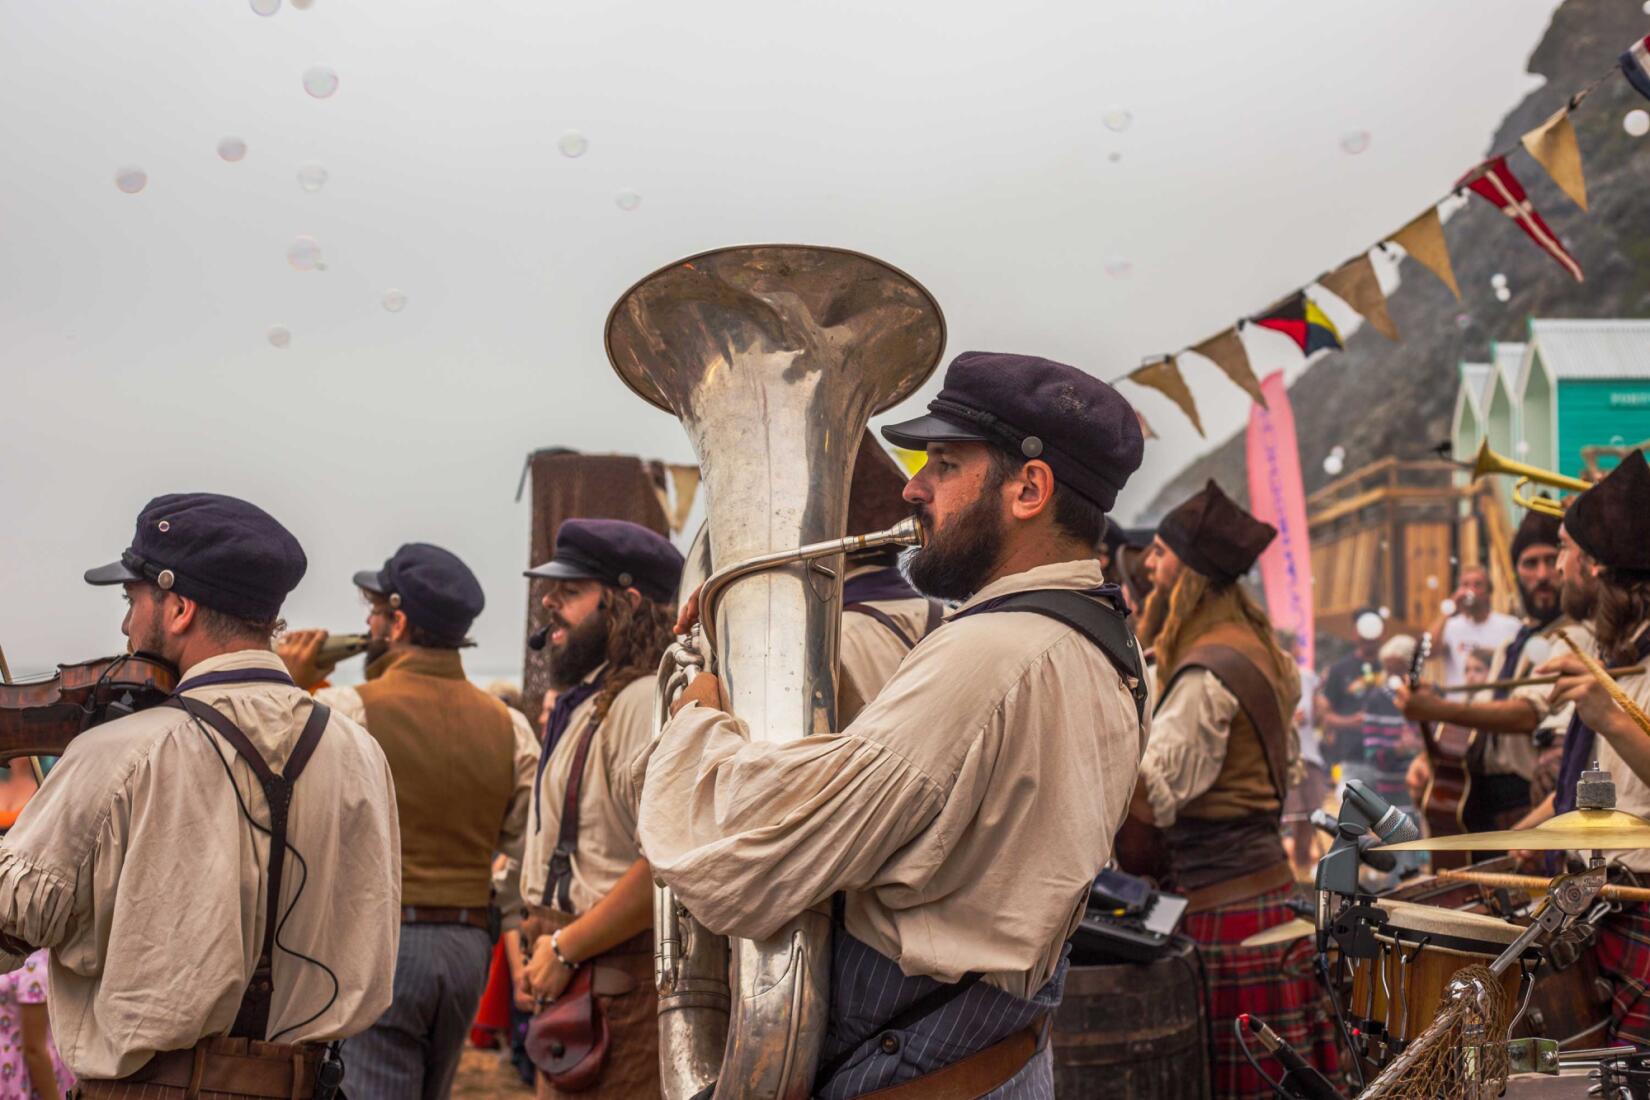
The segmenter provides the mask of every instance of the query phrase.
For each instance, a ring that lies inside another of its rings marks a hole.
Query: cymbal
[[[1241,941],[1240,948],[1251,948],[1283,944],[1314,934],[1316,929],[1313,923],[1304,919],[1297,918],[1254,934]]]
[[[1556,816],[1530,829],[1461,834],[1426,838],[1402,843],[1380,846],[1375,850],[1396,851],[1460,851],[1650,849],[1650,821],[1636,815],[1616,810],[1579,810]]]

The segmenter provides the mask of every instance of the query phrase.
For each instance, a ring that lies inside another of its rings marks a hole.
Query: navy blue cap
[[[976,441],[992,442],[1028,459],[1043,459],[1052,470],[1057,481],[1107,512],[1143,457],[1143,437],[1135,411],[1113,387],[1073,367],[1038,357],[1007,353],[963,352],[947,368],[944,385],[925,416],[882,428],[883,436],[897,446],[921,450],[931,442]]]
[[[429,633],[440,645],[454,647],[462,645],[471,625],[484,608],[485,598],[477,577],[457,556],[440,547],[425,543],[409,543],[401,546],[385,563],[381,570],[357,572],[353,579],[358,587],[388,599],[392,606],[402,611],[411,624]]]
[[[285,598],[298,584],[307,570],[307,558],[295,537],[268,513],[244,500],[216,493],[165,494],[150,501],[139,515],[131,544],[118,561],[85,572],[87,584],[108,585],[147,581],[232,617],[258,622],[276,619]]]
[[[605,519],[570,519],[563,522],[556,535],[552,560],[524,572],[527,577],[557,579],[594,579],[619,588],[634,588],[654,603],[669,604],[675,602],[685,559],[667,539],[645,526],[628,521]]]

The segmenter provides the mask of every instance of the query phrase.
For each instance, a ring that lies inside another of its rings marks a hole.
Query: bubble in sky
[[[268,330],[267,335],[268,342],[277,349],[285,349],[290,345],[291,337],[291,332],[285,325],[275,325]]]
[[[1435,575],[1428,575],[1425,581],[1426,587],[1430,590],[1437,590],[1440,586],[1439,578]]]
[[[382,301],[383,308],[388,312],[397,313],[403,309],[407,302],[407,295],[399,289],[390,289],[384,293]]]
[[[1455,556],[1451,556],[1449,559],[1449,563],[1451,566],[1455,566],[1459,564],[1459,558]]]
[[[1650,0],[1645,0],[1645,2],[1642,6],[1642,9],[1645,14],[1650,15]]]
[[[319,191],[326,183],[329,177],[329,173],[322,164],[310,162],[301,166],[297,175],[298,182],[304,191],[313,193]]]
[[[1345,154],[1356,155],[1366,151],[1370,144],[1371,136],[1367,130],[1354,130],[1343,134],[1340,140],[1340,146]]]
[[[237,137],[225,137],[218,143],[217,152],[221,159],[230,163],[238,162],[245,157],[247,150],[246,142]]]
[[[1346,452],[1344,446],[1337,444],[1332,447],[1330,453],[1340,458],[1344,459]]]
[[[1439,608],[1441,613],[1446,617],[1455,615],[1457,609],[1457,605],[1453,599],[1447,598],[1440,602]]]
[[[1521,456],[1528,455],[1530,448],[1530,443],[1526,440],[1518,440],[1514,447],[1515,453]]]
[[[620,209],[626,211],[634,211],[640,206],[642,198],[637,192],[627,189],[619,191],[614,200]]]
[[[1390,619],[1391,615],[1391,611],[1389,607],[1385,606],[1378,607],[1378,614],[1383,620]]]
[[[1340,456],[1331,453],[1324,458],[1322,465],[1324,472],[1331,477],[1337,476],[1344,470],[1344,459]]]
[[[1129,129],[1132,124],[1132,113],[1122,106],[1110,106],[1105,109],[1102,115],[1102,121],[1106,128],[1115,132],[1123,132]]]
[[[1609,441],[1609,446],[1623,446],[1625,442],[1624,436],[1617,434],[1611,437]]]
[[[250,0],[251,8],[256,15],[267,17],[275,15],[281,7],[281,0]]]
[[[118,169],[115,175],[115,182],[118,189],[126,194],[135,194],[141,192],[147,185],[147,175],[142,169],[134,166],[127,166]]]
[[[1628,134],[1639,138],[1650,132],[1650,114],[1641,108],[1627,112],[1623,119],[1623,127]]]
[[[291,267],[298,271],[325,270],[320,244],[312,237],[307,235],[299,235],[287,249],[287,259]]]
[[[1127,278],[1132,272],[1132,262],[1125,257],[1113,256],[1106,259],[1104,263],[1104,268],[1107,274],[1116,278]]]
[[[1357,616],[1355,623],[1355,631],[1359,637],[1365,640],[1372,641],[1379,638],[1384,630],[1384,620],[1376,613],[1367,611]]]
[[[1464,312],[1456,314],[1455,322],[1458,329],[1464,330],[1471,326],[1472,321],[1469,314]]]
[[[1508,279],[1504,273],[1498,272],[1492,275],[1490,281],[1493,288],[1499,289],[1508,285]]]
[[[338,88],[338,77],[332,69],[322,66],[316,66],[305,71],[302,80],[304,90],[311,96],[318,99],[324,99],[333,95]]]
[[[588,151],[589,143],[587,138],[581,133],[577,131],[568,131],[562,135],[558,141],[558,149],[565,157],[574,158],[582,156]]]
[[[1504,303],[1510,300],[1511,296],[1510,288],[1505,287],[1500,287],[1495,290],[1495,296],[1497,300]]]

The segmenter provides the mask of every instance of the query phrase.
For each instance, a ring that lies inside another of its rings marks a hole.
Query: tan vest
[[[1178,817],[1217,821],[1229,820],[1259,814],[1280,814],[1282,807],[1260,736],[1246,713],[1240,708],[1232,720],[1224,763],[1211,788],[1182,808]],[[1274,693],[1285,724],[1293,718],[1299,696],[1288,694],[1284,685],[1277,683],[1269,650],[1249,627],[1236,623],[1221,623],[1195,638],[1187,652],[1201,644],[1217,644],[1234,649],[1264,674]]]
[[[513,726],[506,705],[467,681],[457,650],[413,649],[389,653],[368,669],[369,681],[357,689],[364,703],[367,730],[383,749],[395,784],[401,840],[403,906],[485,907],[491,899],[491,865],[515,786]]]

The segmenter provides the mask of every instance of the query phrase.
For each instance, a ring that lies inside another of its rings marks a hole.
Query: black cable
[[[341,984],[335,972],[323,962],[286,946],[281,941],[281,933],[301,898],[309,877],[307,861],[289,839],[286,846],[297,861],[303,874],[292,900],[278,920],[272,942],[276,948],[295,958],[316,966],[326,974],[333,986],[332,992],[325,1004],[310,1017],[270,1035],[267,1041],[275,1042],[283,1035],[314,1022],[327,1012],[336,1002],[341,991]],[[241,814],[254,830],[267,836],[272,835],[270,829],[258,823],[251,813],[234,779],[231,767],[221,750],[200,719],[190,714],[191,720],[202,733],[218,758],[229,781]]]
[[[1240,1049],[1252,1069],[1261,1077],[1277,1096],[1287,1100],[1295,1100],[1283,1088],[1281,1084],[1265,1072],[1253,1055],[1248,1046],[1243,1032],[1242,1017],[1234,1017],[1232,1021],[1233,1032]]]
[[[1177,933],[1175,940],[1182,940],[1190,946],[1192,957],[1196,965],[1193,975],[1196,985],[1203,1038],[1209,1062],[1209,1071],[1212,1079],[1215,1058],[1214,1035],[1214,1026],[1209,1001],[1209,988],[1207,978],[1207,969],[1201,954],[1200,946],[1194,938]]]
[[[1339,998],[1335,990],[1335,984],[1328,971],[1327,952],[1321,951],[1314,954],[1319,979],[1330,1001],[1338,1033],[1352,1063],[1352,1069],[1357,1079],[1360,1093],[1367,1087],[1361,1058],[1350,1037]]]

